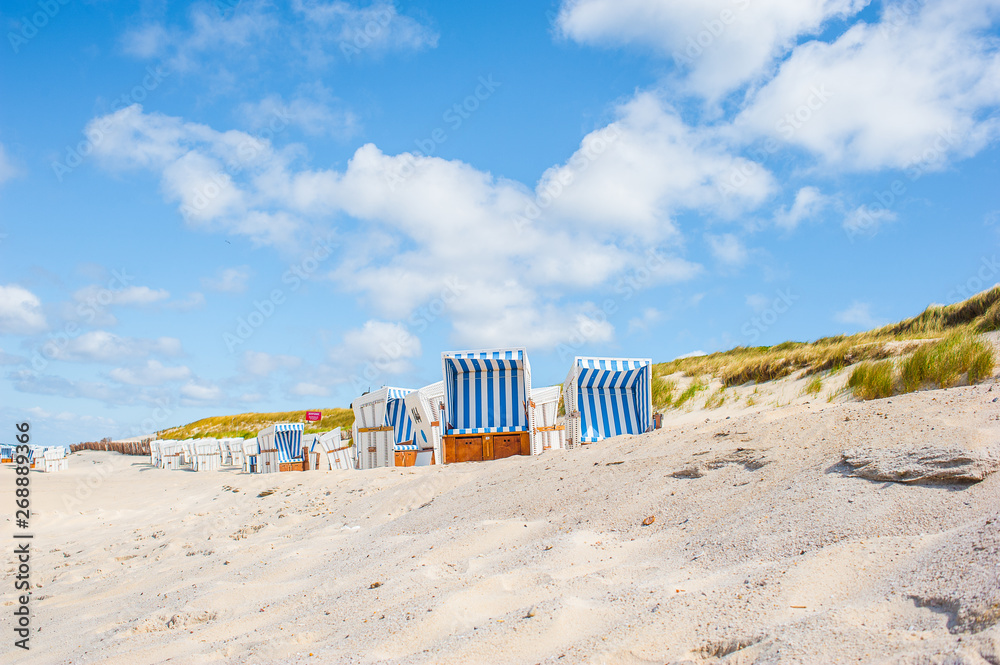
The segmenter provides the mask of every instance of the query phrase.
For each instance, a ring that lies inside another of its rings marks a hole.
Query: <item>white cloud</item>
[[[13,334],[31,334],[43,331],[48,327],[39,298],[29,291],[17,285],[10,285],[0,285],[0,333]]]
[[[556,23],[563,35],[583,43],[603,45],[637,45],[649,48],[672,60],[684,76],[684,82],[695,93],[713,99],[761,76],[778,56],[794,45],[800,35],[817,33],[828,19],[853,15],[867,4],[867,0],[689,0],[563,0]]]
[[[305,17],[307,25],[311,26],[313,39],[335,46],[340,56],[349,61],[369,53],[378,53],[395,50],[419,50],[436,47],[439,35],[412,18],[398,14],[393,1],[376,2],[367,7],[356,7],[340,0],[325,3],[321,0],[294,0],[293,9]]]
[[[355,135],[360,129],[360,121],[356,114],[349,110],[334,107],[332,101],[321,101],[300,95],[286,101],[281,95],[273,94],[255,103],[245,103],[240,107],[240,111],[252,128],[258,131],[266,130],[277,133],[290,124],[298,126],[307,134],[314,136],[329,136],[345,139]]]
[[[800,188],[790,209],[783,206],[776,212],[774,219],[776,226],[788,231],[794,230],[802,221],[815,218],[829,203],[829,197],[822,194],[818,188],[811,186]]]
[[[456,338],[468,339],[474,330],[500,331],[512,321],[534,321],[534,338],[550,341],[571,332],[588,305],[566,301],[577,291],[611,286],[627,272],[649,267],[649,286],[691,279],[701,267],[672,255],[677,236],[670,217],[674,212],[704,205],[724,215],[753,207],[771,192],[771,177],[763,168],[741,191],[725,198],[718,184],[745,161],[728,156],[712,137],[688,135],[676,115],[651,95],[619,109],[621,139],[596,161],[586,156],[598,136],[585,137],[579,152],[557,170],[574,172],[580,181],[564,191],[537,220],[521,225],[518,220],[542,199],[521,184],[494,177],[461,162],[409,154],[387,156],[370,144],[358,149],[343,171],[293,169],[295,146],[277,152],[269,143],[236,131],[224,132],[131,107],[92,122],[104,128],[105,139],[96,149],[107,164],[159,171],[168,200],[176,200],[190,223],[248,235],[257,243],[293,247],[297,231],[339,213],[359,221],[356,232],[342,232],[342,254],[330,276],[349,292],[358,293],[382,318],[404,318],[427,303],[439,306],[433,317],[446,316],[455,323]],[[235,178],[224,174],[231,159],[240,159]],[[544,175],[539,191],[561,176],[554,171]],[[489,252],[467,252],[469,246],[491,247]],[[479,337],[493,339],[502,335],[484,333]],[[637,178],[621,177],[619,169]],[[497,243],[497,237],[517,240]],[[252,147],[246,155],[238,146]],[[457,285],[455,275],[466,275]]]
[[[842,311],[835,313],[834,318],[837,322],[864,329],[871,329],[883,325],[885,321],[874,316],[871,312],[871,304],[854,301],[851,306]]]
[[[874,236],[884,224],[895,221],[897,217],[896,213],[879,205],[870,207],[866,205],[862,205],[848,213],[843,222],[843,227],[851,239],[859,235]]]
[[[776,189],[774,179],[764,167],[730,153],[720,133],[712,129],[695,129],[686,125],[675,111],[652,93],[641,93],[618,109],[618,121],[585,137],[579,149],[565,164],[545,171],[536,189],[537,200],[543,203],[550,192],[558,192],[550,206],[552,215],[586,224],[592,233],[607,229],[640,234],[652,239],[662,239],[677,233],[671,217],[686,208],[728,216],[741,213],[760,204]],[[738,188],[729,186],[734,173],[748,173]]]
[[[79,304],[84,304],[96,308],[105,307],[113,305],[126,306],[145,306],[166,300],[171,296],[166,289],[152,289],[146,286],[131,286],[113,289],[94,285],[90,285],[76,291],[73,295],[74,300]]]
[[[329,388],[315,383],[301,382],[293,386],[290,391],[291,394],[298,397],[325,397],[329,396],[330,392]]]
[[[249,374],[265,377],[279,370],[292,369],[299,367],[302,363],[301,358],[285,355],[276,355],[263,352],[251,351],[246,351],[243,356],[243,367]]]
[[[7,181],[19,175],[20,171],[14,164],[9,157],[3,144],[0,144],[0,185],[3,185]]]
[[[674,360],[678,360],[688,358],[699,357],[707,355],[707,353],[701,350],[696,350],[676,357]]]
[[[344,334],[341,345],[332,351],[331,358],[337,365],[346,368],[351,368],[371,362],[381,373],[388,375],[398,375],[412,370],[413,366],[409,359],[419,357],[422,352],[421,341],[402,324],[373,320],[369,320],[361,328],[349,330]]]
[[[181,342],[176,338],[164,337],[152,339],[122,337],[106,331],[90,331],[77,337],[55,340],[46,345],[45,352],[50,357],[58,360],[82,362],[120,363],[135,359],[144,359],[151,355],[170,357],[179,356],[182,352]]]
[[[713,256],[720,262],[731,266],[740,266],[747,262],[748,256],[748,252],[742,241],[733,234],[723,234],[719,235],[706,235]]]
[[[198,383],[194,381],[190,381],[179,390],[182,397],[193,402],[215,402],[221,400],[224,395],[223,391],[217,385]]]
[[[248,266],[241,266],[239,267],[227,268],[219,270],[215,277],[207,278],[202,278],[201,282],[204,288],[214,291],[225,293],[242,293],[246,291],[247,287],[247,283],[250,277],[250,270]]]
[[[168,382],[185,380],[191,377],[191,372],[189,368],[184,366],[168,367],[155,360],[148,360],[145,365],[128,368],[114,368],[109,374],[110,378],[120,383],[137,386],[157,386]]]
[[[988,30],[997,13],[997,3],[971,0],[929,0],[924,3],[887,4],[879,23],[858,22],[833,42],[810,41],[799,46],[779,68],[776,75],[757,92],[739,120],[741,125],[809,150],[826,163],[849,169],[868,170],[887,168],[914,169],[913,175],[942,167],[952,158],[972,155],[998,136],[1000,124],[995,115],[1000,99],[1000,62],[996,42]]]
[[[205,305],[206,300],[204,294],[197,292],[192,292],[183,300],[176,300],[166,304],[167,308],[179,311],[187,311],[199,308]]]
[[[262,2],[241,2],[233,12],[224,12],[209,4],[194,5],[188,12],[186,26],[153,22],[146,23],[127,32],[122,39],[123,51],[137,58],[160,58],[170,71],[221,71],[221,67],[213,67],[212,59],[231,61],[256,57],[279,66],[324,66],[333,61],[349,62],[390,52],[420,50],[436,46],[438,37],[436,33],[415,19],[399,14],[393,2],[381,1],[362,8],[343,1],[296,0],[292,5],[294,20],[289,20],[279,6]]]

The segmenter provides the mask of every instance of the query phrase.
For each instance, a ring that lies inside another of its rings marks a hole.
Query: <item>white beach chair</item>
[[[149,444],[150,448],[150,458],[149,463],[153,466],[158,466],[159,464],[158,460],[161,453],[160,447],[162,442],[159,440],[151,440]]]
[[[351,442],[347,439],[343,438],[345,433],[338,427],[331,431],[324,433],[317,438],[313,450],[319,452],[318,470],[356,470],[356,459],[351,450]]]
[[[243,471],[247,473],[255,473],[259,472],[257,468],[258,457],[260,452],[258,440],[254,437],[245,439],[242,444],[242,451]]]
[[[226,448],[228,451],[228,465],[243,467],[243,438],[230,438],[226,440]]]
[[[194,444],[194,470],[199,471],[215,471],[220,469],[222,460],[221,448],[218,440],[213,438],[199,439]]]
[[[61,447],[51,447],[45,449],[41,456],[41,469],[47,473],[62,471],[68,469],[68,460],[65,449]]]

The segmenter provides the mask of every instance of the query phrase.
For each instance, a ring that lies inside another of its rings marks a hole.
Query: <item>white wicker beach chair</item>
[[[255,437],[245,439],[242,444],[242,450],[243,470],[247,473],[258,473],[257,462],[260,450],[258,441]]]
[[[194,444],[194,470],[199,471],[216,471],[221,467],[222,457],[221,449],[219,441],[213,438],[198,439]]]

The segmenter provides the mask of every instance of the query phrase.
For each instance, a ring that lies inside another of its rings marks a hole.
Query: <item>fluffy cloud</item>
[[[564,0],[557,18],[557,26],[564,36],[583,43],[603,45],[638,45],[649,48],[672,60],[681,72],[686,75],[685,82],[693,92],[709,98],[715,98],[761,76],[777,57],[793,46],[800,35],[816,33],[829,19],[853,15],[867,4],[866,0],[639,0]]]
[[[795,230],[802,221],[814,218],[830,203],[829,197],[822,194],[818,188],[811,186],[805,186],[798,191],[791,207],[787,208],[783,205],[776,213],[774,219],[775,225],[782,229],[789,231]]]
[[[306,63],[319,67],[333,61],[352,61],[396,51],[420,50],[436,46],[438,37],[434,31],[413,18],[399,14],[393,2],[383,1],[362,7],[342,0],[296,0],[292,4],[292,21],[283,15],[278,6],[262,1],[245,1],[234,4],[231,12],[209,4],[195,5],[190,8],[186,25],[149,22],[128,31],[122,39],[123,51],[138,58],[158,58],[172,71],[211,71],[211,59],[232,60],[253,52],[267,62],[285,64],[294,56],[296,67]]]
[[[713,256],[720,262],[732,266],[740,266],[747,262],[748,252],[742,241],[733,234],[722,234],[720,235],[711,235],[705,236],[708,242]]]
[[[674,112],[653,95],[643,95],[618,109],[618,121],[584,138],[578,151],[564,164],[545,173],[534,190],[458,162],[414,154],[386,155],[370,143],[358,149],[343,171],[295,168],[297,147],[276,150],[270,143],[236,131],[225,132],[131,107],[92,122],[106,134],[96,150],[108,165],[159,171],[168,200],[176,201],[189,223],[248,235],[258,243],[294,248],[298,232],[340,213],[357,222],[342,229],[342,255],[330,275],[345,291],[357,293],[380,317],[408,320],[417,334],[438,317],[449,318],[457,340],[480,345],[504,337],[513,326],[530,325],[531,336],[549,348],[574,331],[590,306],[571,299],[584,289],[609,289],[630,272],[652,266],[649,285],[689,280],[701,268],[674,255],[679,238],[671,216],[698,207],[726,216],[756,207],[774,188],[770,174],[758,165],[739,191],[724,194],[724,182],[750,162],[728,154],[714,133],[689,131]],[[490,251],[469,252],[476,245]],[[422,307],[434,311],[414,316]]]
[[[231,268],[221,269],[214,277],[208,278],[203,278],[201,282],[204,288],[214,291],[225,293],[242,293],[246,291],[248,281],[250,277],[250,270],[248,266],[240,266]]]
[[[398,375],[412,370],[410,359],[418,357],[423,353],[420,340],[401,324],[370,320],[360,328],[350,330],[344,334],[342,344],[331,352],[331,358],[339,367],[352,368],[369,363],[373,364],[382,373],[389,375]]]
[[[114,305],[125,306],[145,306],[169,299],[170,295],[168,291],[163,289],[152,289],[146,286],[129,286],[115,289],[107,288],[96,285],[90,285],[76,291],[73,296],[74,302],[97,308]]]
[[[181,396],[190,403],[219,402],[224,396],[222,389],[216,385],[190,381],[180,389]]]
[[[168,382],[185,380],[191,377],[191,372],[189,368],[184,366],[168,367],[155,360],[148,360],[144,365],[128,368],[114,368],[109,374],[110,378],[120,383],[136,386],[157,386]]]
[[[182,353],[181,343],[177,338],[163,337],[152,339],[122,337],[106,331],[91,331],[75,337],[46,345],[46,355],[57,360],[84,362],[119,363],[137,359],[145,359],[151,355],[174,357]]]
[[[996,1],[954,0],[887,5],[878,24],[857,23],[832,42],[813,41],[798,45],[773,78],[757,92],[739,120],[740,124],[812,152],[827,163],[848,169],[910,168],[919,173],[945,165],[950,157],[970,156],[996,138],[1000,125],[994,115],[1000,100],[1000,59],[996,42],[986,31],[1000,9]]]
[[[11,285],[0,285],[0,333],[13,334],[31,334],[43,331],[48,327],[39,298],[29,291],[17,285]]]
[[[321,136],[325,135],[346,139],[356,134],[360,128],[359,118],[351,111],[334,107],[332,102],[320,101],[304,96],[297,96],[287,101],[279,95],[269,95],[258,102],[241,104],[240,111],[253,129],[277,132],[289,124],[298,126],[306,133],[313,136]]]

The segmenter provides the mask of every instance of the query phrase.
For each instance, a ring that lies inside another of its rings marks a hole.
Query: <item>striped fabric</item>
[[[411,416],[405,407],[404,397],[409,391],[405,391],[403,395],[392,397],[392,391],[399,391],[399,389],[391,389],[386,405],[385,426],[393,426],[395,450],[402,450],[401,445],[410,444],[414,441],[415,429]]]
[[[651,359],[618,359],[577,357],[567,385],[567,411],[579,411],[579,441],[583,443],[597,442],[620,434],[636,434],[648,431],[651,426]]]
[[[395,451],[417,451],[421,450],[421,447],[417,445],[407,444],[396,444],[395,447]]]
[[[275,447],[279,452],[279,461],[286,463],[297,461],[302,461],[302,435],[304,427],[302,423],[287,423],[274,425],[274,443]]]
[[[463,434],[526,431],[529,427],[525,406],[530,388],[529,367],[524,349],[500,349],[496,350],[446,353],[442,355],[445,390],[446,417],[444,434]]]

